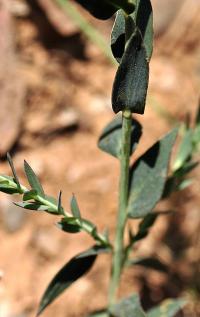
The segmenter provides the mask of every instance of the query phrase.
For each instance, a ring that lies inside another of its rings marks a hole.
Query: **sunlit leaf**
[[[70,202],[71,207],[71,211],[73,215],[73,216],[79,219],[81,218],[81,215],[77,200],[75,196],[76,195],[72,195],[71,204]]]
[[[25,160],[24,163],[24,169],[29,183],[32,189],[37,191],[38,195],[43,196],[41,197],[45,197],[44,191],[40,182],[38,178],[31,167],[30,166]]]
[[[153,145],[147,152],[138,159],[131,169],[130,182],[130,186],[128,206],[128,213],[130,218],[141,218],[149,214],[159,200],[161,199],[163,192],[167,175],[168,167],[171,151],[175,141],[177,133],[177,129],[174,129],[160,140]]]

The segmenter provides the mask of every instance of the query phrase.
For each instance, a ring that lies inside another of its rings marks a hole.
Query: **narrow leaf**
[[[182,299],[167,299],[158,306],[148,311],[147,316],[148,317],[173,317],[186,305],[186,301]]]
[[[152,257],[147,257],[145,258],[133,259],[128,261],[128,266],[136,265],[144,267],[148,269],[152,269],[156,271],[158,271],[163,273],[167,273],[168,271],[168,266],[161,261],[160,259]]]
[[[112,103],[113,111],[116,113],[126,108],[131,110],[131,112],[136,113],[143,114],[144,112],[148,84],[149,74],[149,65],[146,58],[146,51],[142,41],[141,35],[138,31],[137,33],[133,34],[128,43],[115,77],[112,94]]]
[[[14,179],[20,190],[21,188],[21,186],[16,172],[12,159],[9,153],[7,153],[7,159],[9,163],[11,169],[14,177]]]
[[[41,197],[45,197],[44,191],[41,184],[40,183],[40,182],[33,170],[30,166],[25,160],[24,162],[24,169],[29,183],[32,189],[37,191],[38,195],[43,196]]]
[[[145,154],[141,156],[131,168],[130,181],[130,185],[128,207],[128,213],[130,218],[142,218],[151,212],[154,207],[161,198],[163,193],[165,183],[167,175],[168,167],[170,156],[171,151],[176,138],[177,133],[177,129],[174,129],[151,147]]]
[[[81,217],[81,215],[80,210],[75,196],[73,193],[72,197],[70,205],[71,205],[71,211],[74,217],[80,219]]]
[[[135,294],[131,296],[122,300],[111,308],[110,313],[115,317],[135,317],[133,316],[142,317],[146,317],[146,315],[141,306],[138,295]]]
[[[41,211],[47,211],[48,209],[48,207],[39,203],[35,202],[15,202],[14,204],[19,207],[30,210]]]
[[[117,118],[115,118],[106,126],[101,135],[98,142],[98,145],[100,149],[110,154],[115,157],[119,158],[120,157],[121,149],[121,140],[122,122],[122,118],[121,116],[117,116]],[[142,134],[142,128],[139,122],[134,119],[132,119],[131,134],[131,150],[130,155],[134,152],[136,148]]]
[[[61,270],[57,273],[50,283],[45,292],[40,302],[37,317],[43,312],[45,308],[51,304],[60,294],[74,283],[78,279],[88,272],[92,266],[98,254],[104,252],[104,249],[97,246],[94,246],[88,250],[79,254],[71,259],[68,263],[63,266]]]
[[[64,212],[62,206],[62,193],[60,190],[58,200],[58,213],[62,215]]]

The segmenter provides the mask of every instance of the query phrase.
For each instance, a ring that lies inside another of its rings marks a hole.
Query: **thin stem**
[[[117,221],[116,235],[114,245],[114,250],[112,267],[110,288],[109,293],[109,304],[110,306],[114,304],[116,299],[116,294],[119,283],[122,270],[124,254],[124,233],[127,217],[127,212],[126,212],[128,200],[129,175],[130,148],[131,144],[131,113],[128,109],[122,112],[122,142],[120,162],[120,172],[119,195],[119,207]]]
[[[84,219],[76,219],[76,223],[80,226],[81,230],[84,231],[93,237],[97,241],[101,244],[111,248],[111,246],[107,240],[105,236],[97,232],[96,227],[90,222]],[[21,191],[18,193],[22,195],[30,191],[26,187],[21,184],[18,185],[13,179],[2,175],[0,175],[0,184],[5,182],[10,185],[11,188]],[[51,208],[53,212],[58,212],[58,204],[56,203],[51,202],[48,198],[43,197],[38,194],[34,194],[32,198],[33,201],[41,203],[43,205]],[[72,218],[72,215],[64,210],[63,212],[63,216],[67,219],[68,218]],[[95,236],[94,234],[95,231]]]

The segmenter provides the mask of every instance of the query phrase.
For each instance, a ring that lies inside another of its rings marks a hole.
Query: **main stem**
[[[119,196],[119,205],[117,221],[115,242],[114,243],[113,259],[111,275],[111,279],[109,293],[109,306],[111,306],[115,303],[116,299],[116,295],[119,284],[122,271],[123,262],[124,254],[124,233],[127,217],[127,212],[126,212],[128,200],[129,175],[130,147],[131,149],[131,123],[132,119],[130,110],[124,110],[122,114],[122,134],[121,139],[122,147],[121,145],[120,168]]]

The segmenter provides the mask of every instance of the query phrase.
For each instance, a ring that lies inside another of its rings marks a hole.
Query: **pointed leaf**
[[[71,201],[71,211],[74,217],[80,219],[81,217],[80,209],[79,208],[75,195],[73,194]]]
[[[131,110],[131,112],[136,113],[143,114],[144,112],[148,84],[149,74],[149,65],[146,58],[146,53],[145,48],[142,42],[141,34],[138,32],[133,34],[128,43],[115,77],[112,94],[112,101],[113,111],[116,113],[126,108]]]
[[[37,202],[15,202],[14,204],[19,207],[30,210],[45,211],[49,210],[48,209],[48,207]]]
[[[124,14],[122,10],[118,10],[112,30],[111,37],[111,48],[113,55],[118,62],[120,63],[125,49],[125,18]]]
[[[38,195],[41,195],[39,196],[45,197],[44,191],[41,184],[40,183],[39,179],[38,178],[31,167],[30,166],[25,160],[24,163],[24,169],[29,183],[32,189],[37,191]]]
[[[118,116],[106,126],[101,135],[98,142],[98,145],[100,149],[110,154],[115,157],[119,158],[120,157],[121,149],[121,142],[122,120],[122,116]],[[132,119],[131,134],[131,149],[130,156],[135,150],[137,145],[142,134],[142,128],[139,122],[134,119]]]
[[[58,200],[58,208],[57,209],[59,214],[63,215],[64,213],[64,211],[62,205],[62,193],[60,190]]]
[[[135,317],[133,316],[142,317],[146,317],[146,315],[140,303],[138,295],[135,294],[131,296],[122,300],[117,304],[112,307],[110,311],[113,316],[114,317]]]
[[[87,273],[92,266],[98,254],[104,252],[104,248],[99,247],[95,246],[82,253],[72,258],[67,264],[65,264],[62,268],[55,276],[50,283],[45,292],[41,300],[38,311],[39,316],[49,304],[50,305],[60,294],[74,283],[78,279]]]
[[[176,138],[177,133],[177,129],[174,129],[151,147],[145,154],[141,156],[131,168],[130,183],[129,199],[128,204],[128,213],[130,218],[142,218],[151,212],[154,207],[161,198],[163,193],[165,183],[167,175],[169,159],[170,159],[170,154]]]
[[[128,266],[136,265],[144,267],[148,269],[152,269],[156,271],[162,272],[163,273],[167,273],[168,271],[168,266],[162,262],[158,258],[150,257],[145,257],[147,258],[142,258],[130,260],[128,262]]]
[[[55,215],[59,214],[55,211],[55,210],[48,206],[44,205],[40,204],[42,203],[32,201],[26,202],[22,201],[24,202],[17,202],[17,203],[15,202],[14,204],[19,207],[29,210],[41,211],[42,213],[42,211]]]
[[[7,159],[9,163],[11,169],[14,177],[14,179],[20,190],[21,188],[21,186],[16,172],[12,159],[9,153],[7,153]]]
[[[186,301],[182,299],[167,299],[158,306],[148,311],[147,316],[148,317],[175,317],[176,314],[186,305]]]

